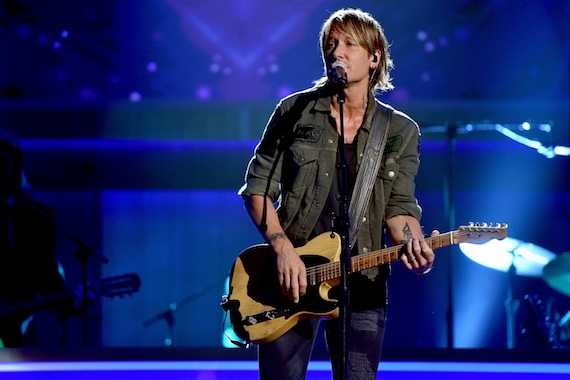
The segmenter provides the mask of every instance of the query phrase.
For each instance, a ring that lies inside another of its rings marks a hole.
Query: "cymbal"
[[[508,272],[512,265],[517,275],[533,277],[542,277],[543,267],[557,256],[552,252],[534,244],[508,237],[499,241],[495,239],[483,244],[479,244],[463,243],[459,244],[461,251],[470,259],[486,267],[504,272]]]
[[[543,269],[543,277],[547,284],[559,292],[570,297],[570,252],[564,252],[546,265]]]

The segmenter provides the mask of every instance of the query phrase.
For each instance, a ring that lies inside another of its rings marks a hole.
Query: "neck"
[[[369,92],[367,87],[364,87],[358,83],[350,83],[344,90],[344,94],[345,100],[344,104],[346,109],[352,109],[359,110],[366,109],[368,102]],[[338,108],[338,94],[333,95],[333,100],[334,106]]]
[[[361,111],[365,111],[367,107],[368,101],[368,97],[362,94],[356,95],[345,92],[345,97],[344,108],[345,112],[350,113]],[[338,102],[338,95],[334,95],[332,101],[332,105],[338,112],[340,105]]]

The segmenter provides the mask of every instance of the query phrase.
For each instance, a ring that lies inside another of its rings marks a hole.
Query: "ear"
[[[372,68],[378,67],[378,63],[380,60],[381,54],[380,50],[375,50],[375,51],[371,56],[371,62],[375,65],[371,65],[371,69]]]

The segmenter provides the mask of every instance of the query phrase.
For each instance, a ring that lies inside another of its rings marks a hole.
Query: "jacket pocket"
[[[378,178],[382,181],[382,183],[384,190],[385,204],[388,204],[388,199],[390,196],[394,182],[397,177],[399,170],[399,165],[394,158],[388,158],[380,169],[378,174]]]
[[[289,150],[288,149],[285,166],[283,169],[283,185],[285,189],[292,191],[305,188],[311,185],[316,177],[317,170],[319,151],[313,148],[313,149],[306,147],[293,145]]]

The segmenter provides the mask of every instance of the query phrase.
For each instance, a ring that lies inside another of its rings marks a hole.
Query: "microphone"
[[[331,65],[330,76],[330,80],[341,88],[347,87],[347,68],[346,64],[340,61],[336,61]]]

